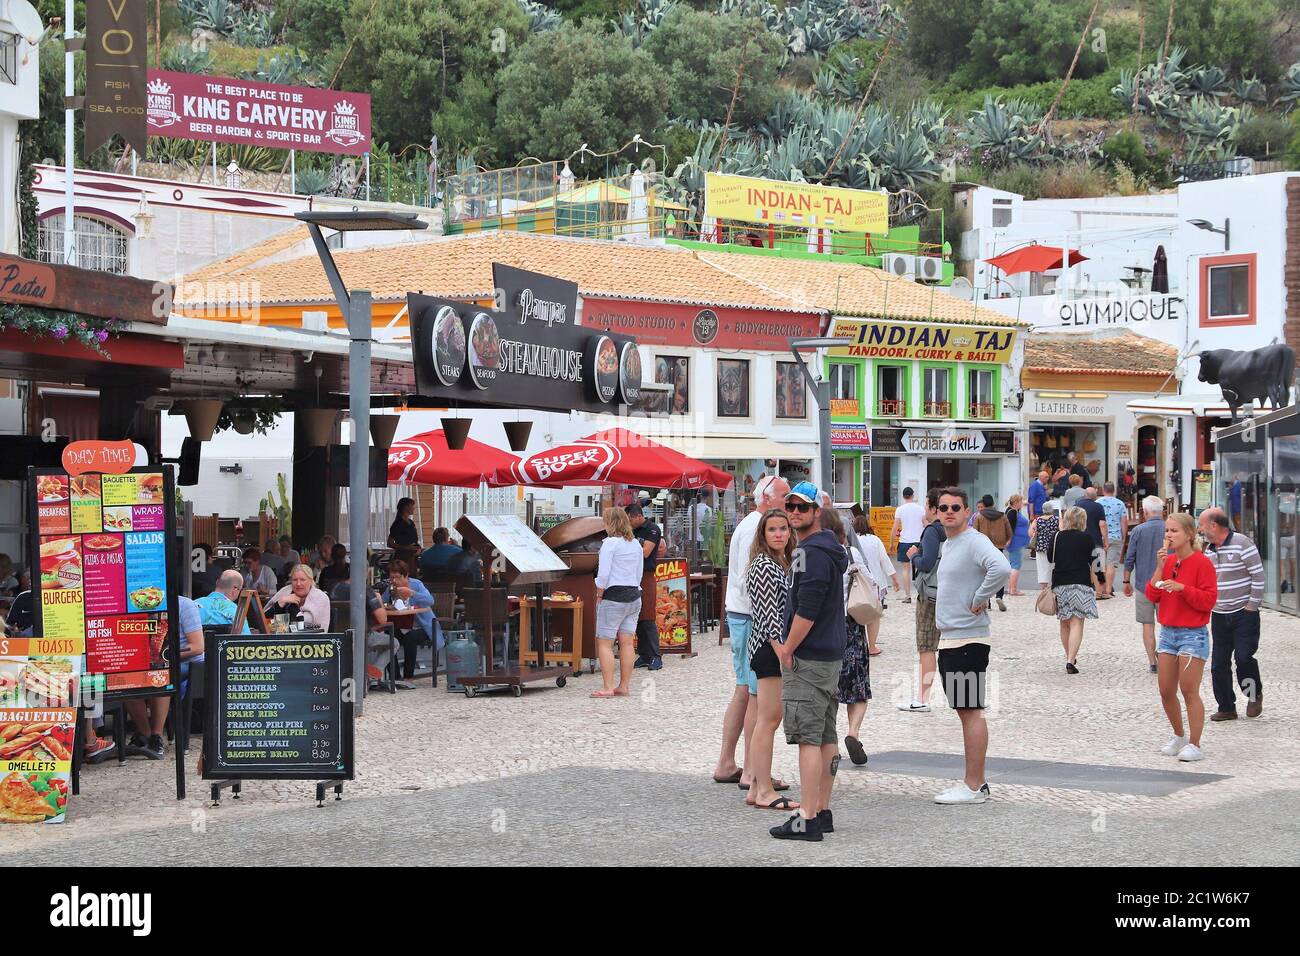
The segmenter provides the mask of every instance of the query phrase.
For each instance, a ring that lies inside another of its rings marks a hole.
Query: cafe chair
[[[388,677],[385,683],[390,694],[396,694],[398,669],[400,662],[401,645],[397,638],[394,626],[390,623],[380,627],[372,626],[367,614],[367,630],[375,630],[387,634],[390,645],[390,661],[387,671]],[[330,633],[346,633],[350,628],[351,601],[331,601],[331,610]]]

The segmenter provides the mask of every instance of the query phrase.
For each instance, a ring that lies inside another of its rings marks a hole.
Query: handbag
[[[865,627],[881,619],[883,611],[878,589],[872,581],[860,571],[853,572],[846,608],[848,615],[857,623]]]
[[[1055,616],[1057,612],[1057,600],[1053,589],[1050,587],[1045,589],[1041,589],[1035,601],[1035,610],[1039,613],[1050,616]]]

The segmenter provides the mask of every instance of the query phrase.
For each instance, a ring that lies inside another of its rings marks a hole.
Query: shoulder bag
[[[1035,610],[1040,613],[1050,616],[1055,616],[1057,612],[1057,600],[1053,590],[1050,586],[1048,588],[1040,590],[1035,602]]]
[[[853,573],[847,603],[847,613],[857,623],[865,627],[881,619],[883,611],[878,588],[872,580],[862,572],[855,570]]]

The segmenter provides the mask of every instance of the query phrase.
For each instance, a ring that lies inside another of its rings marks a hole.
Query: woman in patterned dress
[[[1032,521],[1030,530],[1035,556],[1037,575],[1040,591],[1051,587],[1052,563],[1047,552],[1059,529],[1059,500],[1050,498],[1044,505],[1044,513]]]
[[[791,579],[790,570],[795,540],[784,510],[774,508],[763,515],[756,530],[746,577],[746,587],[751,603],[752,625],[747,647],[751,668],[757,677],[756,718],[747,758],[752,782],[746,802],[755,807],[788,811],[798,809],[798,803],[775,792],[771,771],[775,733],[782,720],[782,686],[781,665],[771,645],[772,641],[785,643],[785,602]]]
[[[1086,531],[1087,515],[1083,508],[1076,506],[1067,509],[1060,519],[1061,529],[1049,546],[1048,556],[1053,562],[1052,585],[1056,600],[1061,643],[1065,652],[1065,666],[1067,674],[1078,674],[1077,656],[1082,643],[1085,619],[1097,619],[1095,581],[1105,580],[1097,573],[1096,546]]]

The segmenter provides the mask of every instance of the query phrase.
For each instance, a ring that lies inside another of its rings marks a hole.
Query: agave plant
[[[1186,139],[1188,160],[1194,162],[1229,158],[1235,154],[1235,145],[1233,141],[1240,125],[1250,114],[1250,107],[1228,107],[1211,98],[1196,96],[1184,103],[1179,120],[1179,127]]]
[[[1225,97],[1230,90],[1227,75],[1219,66],[1197,68],[1188,74],[1188,84],[1190,92],[1193,96],[1212,97]]]
[[[534,0],[518,0],[520,6],[530,21],[530,29],[532,33],[542,33],[559,27],[564,22],[561,14]]]
[[[965,137],[971,146],[985,155],[994,166],[1001,166],[1016,162],[1030,162],[1040,157],[1043,147],[1043,141],[1034,128],[1042,119],[1042,110],[1030,103],[1014,98],[1004,102],[988,95],[982,108],[972,111],[966,122]]]
[[[1138,72],[1127,68],[1121,68],[1119,76],[1119,80],[1116,85],[1112,87],[1111,93],[1131,112],[1134,108],[1135,100],[1138,94]]]
[[[914,189],[939,177],[943,167],[937,162],[931,145],[919,129],[898,127],[894,129],[884,144],[880,154],[882,183],[889,189]]]
[[[178,9],[182,22],[191,29],[195,28],[209,30],[223,36],[230,36],[235,30],[239,8],[238,4],[229,0],[179,0]]]
[[[274,44],[271,11],[258,9],[244,11],[236,20],[231,33],[231,39],[237,45],[243,47],[265,47]]]
[[[244,79],[275,84],[290,85],[312,85],[315,78],[315,70],[299,51],[291,53],[278,54],[269,58],[259,56],[257,69],[253,71],[244,71],[239,75]]]
[[[162,56],[162,68],[169,71],[189,73],[206,74],[211,72],[213,68],[213,56],[205,49],[195,49],[188,43],[183,41],[167,47]]]
[[[327,192],[329,185],[329,177],[327,173],[321,170],[307,168],[295,170],[294,194],[299,195],[320,195]]]
[[[1267,103],[1267,90],[1265,84],[1255,76],[1251,75],[1239,79],[1232,84],[1233,93],[1239,103],[1262,105]]]
[[[933,100],[914,101],[908,110],[904,121],[910,127],[918,129],[932,147],[938,146],[944,139],[947,133],[947,123],[950,113],[941,103]]]
[[[1284,74],[1279,84],[1279,91],[1274,103],[1288,110],[1292,108],[1300,99],[1300,61],[1291,65]]]

